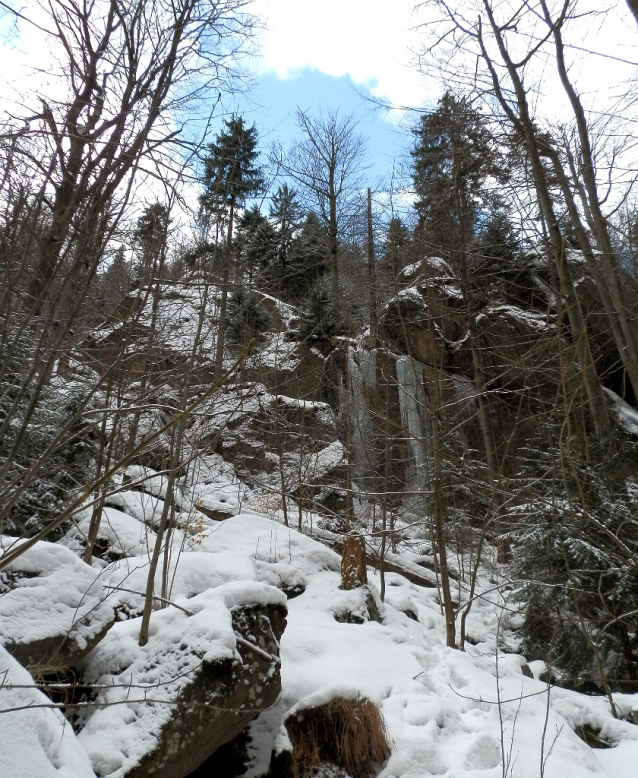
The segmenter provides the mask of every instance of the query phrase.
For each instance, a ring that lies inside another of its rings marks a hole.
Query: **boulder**
[[[380,318],[380,332],[393,351],[410,355],[419,362],[470,375],[472,363],[468,337],[468,327],[462,292],[458,285],[445,279],[436,278],[426,280],[404,289],[387,304]]]
[[[561,381],[561,362],[558,358],[559,344],[563,355],[563,367],[568,371],[567,380],[575,379],[573,365],[575,357],[572,345],[559,335],[555,322],[555,316],[544,312],[523,309],[513,304],[487,305],[477,317],[477,324],[479,328],[486,375],[496,385],[505,390],[519,390],[524,388],[533,395],[544,397],[548,395],[553,397]]]
[[[246,397],[240,395],[232,411],[223,421],[223,427],[210,439],[217,452],[228,462],[249,472],[269,473],[277,468],[280,455],[303,453],[303,457],[309,457],[320,452],[336,440],[336,422],[333,411],[326,403],[301,400],[283,395],[273,395],[263,387],[250,386],[250,392],[242,389]]]
[[[150,637],[145,647],[138,646],[140,617],[119,623],[80,665],[81,683],[98,690],[90,700],[96,704],[69,711],[81,740],[100,778],[185,778],[218,748],[235,737],[262,710],[272,705],[281,690],[279,644],[286,622],[286,595],[273,587],[248,581],[224,584],[188,599],[180,598],[180,608],[170,606],[152,614]]]
[[[107,592],[99,579],[99,572],[83,562],[69,549],[57,544],[40,541],[0,573],[0,644],[23,665],[39,675],[68,669],[76,665],[104,636],[115,622],[114,606],[107,599]],[[5,536],[0,541],[4,548],[23,541]]]

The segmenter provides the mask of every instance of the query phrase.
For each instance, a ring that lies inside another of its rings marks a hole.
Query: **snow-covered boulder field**
[[[340,557],[313,539],[271,521],[253,516],[238,516],[205,533],[199,552],[249,559],[257,579],[297,584],[304,592],[288,601],[288,625],[281,642],[282,692],[277,704],[260,714],[250,726],[248,778],[266,775],[273,751],[290,747],[281,724],[299,708],[323,705],[334,697],[367,698],[377,703],[387,724],[392,753],[379,772],[380,778],[420,778],[431,775],[459,778],[503,778],[503,755],[510,764],[509,777],[538,778],[543,756],[545,778],[630,778],[638,760],[638,727],[626,720],[614,719],[604,698],[587,696],[548,685],[524,674],[525,658],[495,650],[500,610],[492,598],[478,599],[468,619],[468,631],[475,643],[464,653],[445,647],[445,629],[435,589],[417,586],[396,573],[387,573],[387,593],[379,621],[363,618],[361,623],[342,622],[338,616],[346,609],[363,613],[360,592],[340,590]],[[574,730],[587,725],[616,747],[604,750],[589,748]],[[616,703],[628,719],[638,695],[615,695]],[[407,602],[417,621],[405,614]],[[379,576],[369,569],[371,586]]]
[[[619,717],[614,718],[604,697],[588,696],[546,684],[537,678],[542,668],[505,649],[515,620],[490,580],[480,581],[479,594],[466,625],[471,642],[464,653],[445,647],[445,627],[435,586],[420,586],[396,572],[387,572],[385,603],[378,601],[378,572],[368,569],[369,590],[341,590],[339,555],[315,539],[261,516],[241,513],[222,522],[211,522],[171,546],[168,606],[152,613],[149,644],[138,646],[139,623],[148,568],[148,550],[131,543],[129,555],[111,563],[97,562],[92,574],[111,592],[108,600],[121,617],[77,667],[83,689],[65,709],[74,727],[66,725],[59,711],[42,708],[31,723],[23,708],[47,700],[31,683],[30,676],[5,654],[3,661],[10,670],[0,691],[0,775],[12,778],[55,775],[84,777],[93,771],[100,777],[152,776],[186,777],[218,747],[248,725],[247,778],[266,776],[273,758],[292,748],[285,722],[336,699],[373,701],[381,712],[389,734],[390,756],[378,769],[379,778],[421,778],[432,775],[460,778],[631,778],[638,762],[638,727],[630,720],[638,706],[638,695],[614,694]],[[13,743],[22,742],[44,766],[40,771],[21,759]],[[591,731],[612,748],[593,749],[576,732]],[[214,755],[206,763],[217,777]],[[370,593],[378,612],[370,617]],[[158,575],[155,592],[160,596],[162,575]],[[357,614],[357,619],[343,619],[343,613]]]

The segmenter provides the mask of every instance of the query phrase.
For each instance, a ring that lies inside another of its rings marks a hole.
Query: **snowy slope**
[[[34,681],[30,674],[0,646],[0,775],[4,778],[95,778],[88,756],[77,740],[72,729],[61,712],[50,707],[50,700],[34,687]]]
[[[380,773],[381,778],[417,778],[433,775],[461,778],[539,778],[543,759],[545,778],[632,778],[638,762],[638,726],[612,717],[605,698],[588,696],[548,686],[523,674],[524,658],[496,650],[498,631],[505,635],[513,623],[505,602],[493,594],[477,600],[468,620],[468,634],[474,642],[464,653],[446,648],[444,623],[435,588],[421,588],[397,574],[388,573],[386,604],[381,606],[381,622],[369,620],[363,589],[347,592],[340,590],[340,557],[318,541],[261,516],[241,514],[220,523],[212,522],[173,549],[170,600],[196,613],[193,617],[173,607],[154,614],[151,628],[165,637],[169,648],[181,635],[221,653],[233,651],[234,638],[227,624],[227,595],[240,591],[243,598],[273,597],[273,586],[298,595],[288,599],[288,625],[281,642],[282,692],[277,704],[253,721],[249,778],[257,778],[266,772],[273,745],[286,746],[281,727],[285,716],[300,706],[323,703],[335,696],[367,696],[379,704],[391,735],[392,753]],[[79,738],[97,766],[119,775],[144,738],[153,737],[161,711],[136,707],[133,719],[127,705],[115,705],[92,714]],[[135,641],[142,596],[117,590],[113,594],[133,618],[115,626],[86,663],[93,681],[112,685],[99,669],[119,655],[136,682],[157,684],[172,668],[156,667],[150,677],[144,651]],[[134,532],[120,547],[131,555],[102,569],[100,578],[111,585],[141,592],[145,586],[148,552]],[[573,730],[586,724],[616,747],[605,750],[589,748]],[[616,695],[617,706],[627,719],[638,706],[638,695]],[[48,773],[13,768],[0,774],[18,778]],[[364,623],[345,623],[334,618],[349,610]],[[114,689],[104,692],[104,703],[127,692],[113,683]],[[0,689],[0,709],[10,707],[6,691]],[[0,759],[7,759],[7,744],[0,739]],[[493,587],[491,581],[482,580],[483,591]],[[374,593],[375,572],[368,573]],[[406,610],[417,615],[417,622],[405,614]]]
[[[434,589],[423,589],[394,574],[388,574],[388,595],[381,624],[369,620],[361,624],[338,623],[334,615],[346,606],[357,608],[359,593],[339,590],[338,557],[318,543],[272,521],[252,516],[239,516],[224,523],[204,539],[199,552],[218,554],[250,554],[262,579],[271,574],[290,581],[305,582],[304,593],[288,601],[289,615],[281,646],[283,688],[279,703],[250,726],[255,739],[253,764],[247,776],[258,777],[265,771],[273,740],[286,713],[304,701],[319,705],[334,696],[367,696],[379,703],[392,739],[392,753],[380,776],[384,778],[436,775],[463,778],[495,778],[503,775],[501,746],[512,763],[512,778],[538,778],[547,704],[547,685],[522,675],[522,657],[495,653],[495,638],[499,613],[497,607],[479,600],[468,621],[468,633],[482,640],[462,653],[444,646],[444,624]],[[638,753],[638,726],[613,719],[604,700],[551,687],[544,753],[546,778],[625,778],[632,776]],[[602,737],[621,745],[607,751],[590,749],[572,730],[585,724],[601,730]],[[418,622],[413,621],[389,603],[403,606],[406,599],[418,608]],[[620,695],[617,702],[627,715],[638,696]],[[501,697],[502,737],[498,701]]]

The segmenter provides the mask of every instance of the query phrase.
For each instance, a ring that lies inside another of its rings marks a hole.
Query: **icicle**
[[[353,479],[359,486],[363,486],[366,478],[370,477],[374,471],[374,445],[372,421],[365,388],[371,385],[370,373],[376,366],[365,356],[372,352],[363,351],[359,352],[361,368],[355,359],[355,349],[348,349],[348,369],[350,404],[350,415],[352,427],[353,469]]]
[[[419,363],[406,356],[399,356],[396,361],[399,402],[402,424],[405,430],[410,458],[408,469],[406,475],[406,490],[408,494],[407,505],[414,505],[418,513],[421,512],[421,500],[413,494],[423,489],[428,482],[428,458],[426,440],[426,435],[429,439],[429,426],[427,412],[423,402],[423,390],[420,379],[422,371]]]

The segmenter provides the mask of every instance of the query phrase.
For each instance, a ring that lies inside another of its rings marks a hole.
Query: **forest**
[[[411,65],[431,90],[428,102],[400,107],[368,90],[362,102],[400,137],[404,152],[390,160],[377,158],[360,111],[308,97],[278,133],[261,125],[249,108],[265,17],[249,0],[31,0],[0,3],[3,53],[20,44],[40,53],[29,77],[0,94],[0,778],[489,778],[632,778],[638,759],[638,219],[636,143],[636,50],[613,44],[613,29],[638,43],[638,2],[620,0],[603,9],[588,0],[426,0],[410,16],[418,45]],[[390,15],[387,5],[370,3],[362,13]]]

